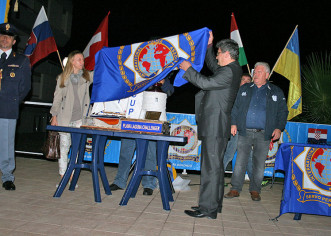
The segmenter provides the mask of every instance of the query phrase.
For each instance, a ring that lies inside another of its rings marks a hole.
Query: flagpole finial
[[[14,4],[14,12],[18,12],[18,0],[16,0]]]

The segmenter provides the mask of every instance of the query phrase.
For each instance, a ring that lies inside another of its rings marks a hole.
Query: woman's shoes
[[[78,184],[76,184],[75,189],[79,188],[78,187]],[[56,184],[56,188],[60,187],[59,186],[59,184]],[[69,182],[69,187],[71,184],[71,182]]]

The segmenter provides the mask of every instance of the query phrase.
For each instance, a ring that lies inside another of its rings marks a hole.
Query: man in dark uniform
[[[216,60],[213,48],[213,35],[210,33],[205,61],[209,69],[214,73],[211,77],[204,76],[193,69],[190,62],[185,61],[180,64],[180,68],[186,71],[182,77],[201,89],[201,91],[195,96],[196,118],[198,126],[198,137],[202,140],[201,149],[201,172],[200,185],[199,205],[191,208],[195,211],[186,210],[185,213],[192,217],[207,217],[213,219],[217,218],[217,213],[221,213],[222,209],[224,186],[224,174],[223,159],[224,153],[230,134],[230,116],[232,107],[235,100],[241,79],[242,74],[242,70],[238,62],[239,51],[239,47],[237,43],[230,39],[226,39],[222,40],[215,45],[218,49]]]
[[[13,170],[15,169],[14,149],[15,143],[15,139],[16,123],[19,116],[19,106],[28,93],[31,87],[31,71],[29,59],[25,56],[12,51],[12,47],[16,42],[17,30],[11,23],[4,23],[0,25],[0,151],[0,168],[2,175],[3,188],[7,190],[15,190]]]

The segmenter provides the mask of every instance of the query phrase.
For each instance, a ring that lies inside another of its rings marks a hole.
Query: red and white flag
[[[327,142],[327,129],[322,129],[308,128],[308,143],[316,144],[320,143],[319,144],[323,143],[326,144]]]
[[[83,53],[85,60],[85,68],[88,70],[94,70],[95,64],[95,54],[104,47],[108,47],[108,18],[110,13],[109,11],[106,17],[105,17],[96,31],[88,44],[83,52]]]

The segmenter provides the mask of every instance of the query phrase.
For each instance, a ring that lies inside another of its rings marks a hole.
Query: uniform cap
[[[17,31],[15,26],[9,23],[3,23],[1,24],[0,25],[0,34],[4,35],[15,36],[17,35]]]

